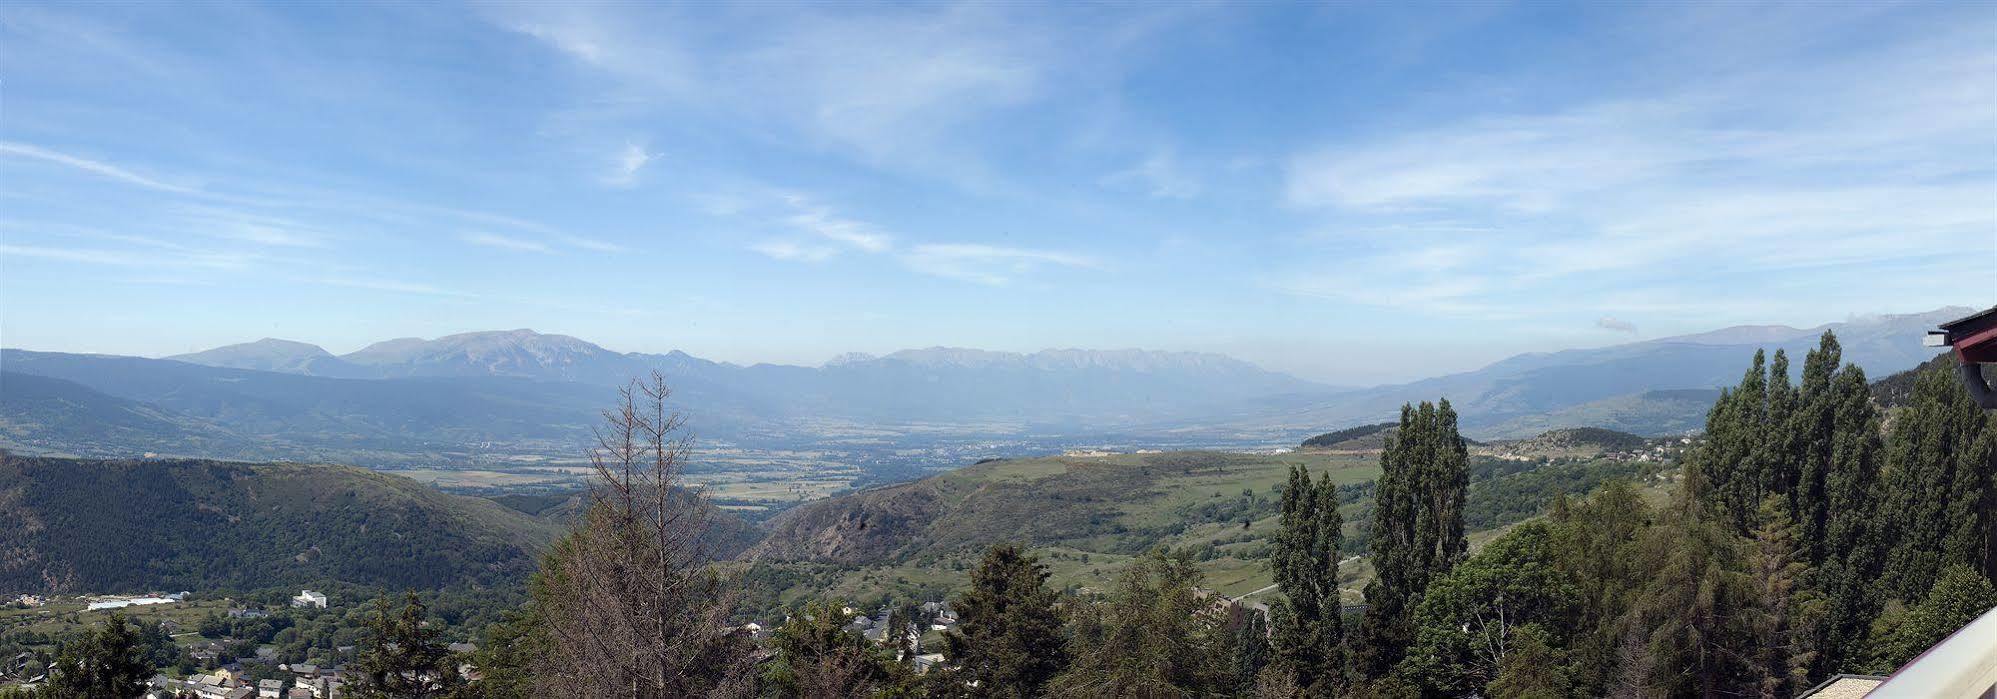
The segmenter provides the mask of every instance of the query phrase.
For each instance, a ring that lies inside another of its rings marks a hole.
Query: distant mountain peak
[[[878,356],[863,352],[846,352],[838,355],[826,361],[823,366],[828,367],[833,367],[864,363],[877,360]]]
[[[308,373],[314,364],[338,361],[333,355],[317,345],[302,342],[266,337],[253,342],[233,344],[193,353],[170,356],[164,359],[217,367],[291,373]]]
[[[318,356],[333,356],[329,352],[315,344],[272,337],[266,337],[253,341],[222,346],[203,351],[168,357],[170,359],[203,355],[256,352],[261,353],[287,353]]]

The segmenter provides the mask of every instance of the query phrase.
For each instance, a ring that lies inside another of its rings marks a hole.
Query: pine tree
[[[374,613],[368,620],[369,634],[359,655],[353,663],[354,682],[350,685],[349,694],[359,699],[418,699],[447,696],[465,684],[445,645],[438,640],[439,631],[427,625],[427,608],[412,591],[407,594],[402,609],[395,613],[386,597],[377,598]]]
[[[772,635],[771,644],[777,655],[765,670],[764,683],[779,696],[825,698],[870,695],[877,691],[896,686],[907,679],[885,651],[871,644],[861,635],[851,632],[848,626],[856,616],[849,606],[834,600],[813,600],[789,617]]]
[[[1501,663],[1498,675],[1485,689],[1485,694],[1496,699],[1559,699],[1571,695],[1571,686],[1560,654],[1551,647],[1547,630],[1537,624],[1527,624],[1514,633],[1513,647]]]
[[[1814,655],[1807,647],[1810,629],[1821,609],[1811,591],[1800,586],[1809,569],[1800,559],[1794,536],[1794,523],[1786,511],[1786,500],[1772,495],[1764,499],[1758,518],[1762,524],[1756,533],[1752,572],[1756,579],[1757,600],[1752,613],[1752,633],[1757,645],[1755,656],[1758,695],[1764,699],[1788,699],[1808,687],[1808,670]]]
[[[1570,676],[1580,695],[1605,696],[1623,659],[1627,613],[1644,587],[1653,580],[1638,554],[1653,515],[1633,486],[1618,480],[1605,485],[1580,504],[1566,505],[1557,502],[1552,517],[1560,568],[1570,577],[1578,592],[1579,611],[1569,652],[1574,671]]]
[[[142,695],[155,667],[146,660],[135,628],[121,615],[113,613],[101,627],[77,640],[60,645],[50,668],[48,689],[52,697],[76,697],[86,699],[122,699]]]
[[[1072,665],[1050,685],[1050,693],[1061,696],[1111,696],[1130,697],[1210,695],[1226,691],[1234,680],[1218,650],[1225,643],[1208,602],[1197,592],[1202,573],[1188,555],[1157,550],[1138,558],[1126,568],[1106,602],[1095,603],[1078,615]]]
[[[1643,554],[1652,581],[1634,605],[1634,628],[1647,631],[1644,663],[1649,664],[1648,686],[1671,696],[1714,696],[1741,692],[1754,685],[1752,610],[1756,598],[1745,542],[1733,533],[1729,524],[1716,520],[1700,501],[1707,489],[1699,469],[1688,469],[1677,499],[1663,522],[1646,533]]]
[[[708,508],[678,486],[678,476],[692,442],[683,432],[684,418],[667,408],[671,392],[662,374],[655,373],[646,381],[632,381],[620,390],[618,405],[606,412],[589,455],[594,478],[583,520],[547,553],[532,587],[540,643],[532,671],[540,695],[553,696],[629,697],[704,694],[727,682],[741,682],[751,671],[739,646],[742,639],[727,631],[728,594],[705,562],[702,540]]]
[[[945,653],[960,681],[988,688],[985,692],[1013,693],[1019,696],[1036,696],[1069,663],[1057,594],[1044,584],[1049,574],[1044,566],[1013,544],[990,547],[972,574],[971,587],[953,606],[961,620],[958,629],[945,633]]]
[[[1370,538],[1376,577],[1366,588],[1365,596],[1368,606],[1362,618],[1354,666],[1360,678],[1383,678],[1398,663],[1415,636],[1411,615],[1430,581],[1452,569],[1465,553],[1463,506],[1468,477],[1466,447],[1457,429],[1457,416],[1446,399],[1437,405],[1403,406],[1399,427],[1389,439],[1381,457],[1382,474],[1376,483],[1374,515]]]
[[[1337,487],[1327,473],[1315,484],[1302,466],[1293,467],[1281,501],[1280,526],[1270,559],[1277,586],[1285,597],[1276,610],[1276,637],[1281,661],[1305,692],[1313,696],[1334,696],[1342,685],[1342,606],[1338,581],[1339,560],[1343,521],[1338,509]]]

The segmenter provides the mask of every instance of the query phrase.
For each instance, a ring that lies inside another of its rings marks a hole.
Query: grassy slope
[[[772,522],[772,535],[748,556],[769,565],[808,567],[820,576],[818,583],[789,589],[786,599],[820,592],[867,603],[885,592],[902,598],[930,596],[959,587],[985,546],[1003,541],[1024,542],[1049,566],[1054,585],[1105,587],[1128,560],[1154,545],[1213,550],[1201,563],[1209,586],[1234,597],[1265,588],[1272,581],[1263,558],[1278,521],[1270,507],[1255,512],[1245,529],[1239,516],[1218,519],[1202,506],[1240,501],[1244,489],[1270,501],[1292,465],[1303,465],[1314,474],[1330,473],[1339,484],[1361,483],[1379,476],[1377,450],[1303,450],[1274,456],[1193,452],[1006,460],[972,466],[918,482],[877,489],[797,508]],[[1363,558],[1344,565],[1347,594],[1354,602],[1372,571]],[[1349,536],[1370,510],[1363,499],[1344,507]],[[1558,453],[1530,454],[1575,463],[1577,445],[1562,441]],[[1512,524],[1470,534],[1472,547],[1480,547]],[[1506,453],[1517,458],[1517,444]]]
[[[1000,461],[969,467],[913,484],[885,488],[802,508],[775,521],[772,539],[755,553],[766,559],[811,558],[780,549],[790,523],[837,521],[826,512],[835,510],[850,518],[854,508],[840,506],[849,499],[891,501],[919,491],[933,496],[942,514],[909,529],[905,543],[888,551],[886,564],[856,565],[838,575],[825,593],[864,601],[889,589],[903,595],[958,587],[984,547],[1002,541],[1025,541],[1049,565],[1055,586],[1105,586],[1124,563],[1152,545],[1198,548],[1214,542],[1218,555],[1203,562],[1210,586],[1235,596],[1268,585],[1269,575],[1261,560],[1261,547],[1275,529],[1275,516],[1256,517],[1245,530],[1238,520],[1197,522],[1187,511],[1206,502],[1239,499],[1243,488],[1270,499],[1292,465],[1303,465],[1314,474],[1329,472],[1338,483],[1361,483],[1379,475],[1376,453],[1299,452],[1275,455],[1200,453],[1133,454],[1084,458],[1058,457]],[[862,554],[842,561],[853,565],[868,559]],[[876,552],[885,546],[853,548]],[[793,590],[790,597],[813,591]],[[857,525],[845,532],[860,535]]]

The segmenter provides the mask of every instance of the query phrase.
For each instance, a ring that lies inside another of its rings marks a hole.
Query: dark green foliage
[[[1630,634],[1625,617],[1652,579],[1639,554],[1643,539],[1652,525],[1649,509],[1628,482],[1610,482],[1584,501],[1573,503],[1564,498],[1557,500],[1550,516],[1560,568],[1567,573],[1576,590],[1577,607],[1568,648],[1571,666],[1570,678],[1581,695],[1603,695],[1619,668],[1621,648]]]
[[[1887,593],[1904,601],[1922,597],[1944,567],[1960,564],[1985,569],[1986,537],[1991,527],[1992,475],[1997,469],[1997,431],[1988,427],[1990,420],[1968,396],[1949,365],[1931,365],[1918,372],[1908,389],[1904,408],[1894,414],[1886,458],[1887,467],[1884,511],[1892,514],[1880,521],[1892,534],[1893,547],[1889,555],[1884,578]]]
[[[1705,441],[1688,467],[1700,469],[1710,488],[1703,502],[1741,533],[1751,532],[1769,469],[1763,462],[1770,455],[1766,445],[1770,435],[1781,431],[1772,427],[1769,420],[1764,354],[1757,349],[1750,367],[1738,386],[1723,391],[1708,415]]]
[[[959,628],[944,634],[945,654],[959,680],[1021,696],[1036,696],[1067,664],[1063,619],[1055,593],[1044,584],[1049,573],[1038,561],[1012,544],[990,547],[971,577],[972,587],[952,605],[960,620]]]
[[[1377,483],[1370,544],[1377,576],[1366,588],[1367,607],[1360,626],[1354,668],[1362,678],[1379,678],[1389,673],[1415,638],[1411,614],[1430,581],[1450,571],[1465,553],[1463,509],[1467,484],[1467,449],[1457,430],[1457,416],[1446,399],[1437,405],[1403,406],[1399,426],[1380,457],[1383,471]]]
[[[1132,697],[1200,695],[1224,692],[1235,682],[1220,651],[1226,644],[1225,633],[1210,604],[1196,590],[1202,575],[1189,557],[1156,550],[1131,563],[1106,600],[1083,604],[1074,615],[1073,664],[1055,680],[1049,690],[1061,696]]]
[[[1476,693],[1498,678],[1520,641],[1519,634],[1528,625],[1537,625],[1542,653],[1551,653],[1548,647],[1562,647],[1579,617],[1579,591],[1568,572],[1561,570],[1553,524],[1530,522],[1517,527],[1430,584],[1414,614],[1418,637],[1397,672],[1433,695],[1465,696]]]
[[[763,674],[763,683],[778,696],[830,697],[865,696],[898,686],[910,679],[889,654],[846,628],[855,616],[842,602],[821,600],[807,604],[774,632],[771,645],[777,656]]]
[[[1562,495],[1585,495],[1612,481],[1632,479],[1646,472],[1647,466],[1640,462],[1616,459],[1595,459],[1583,461],[1559,460],[1543,462],[1522,462],[1473,456],[1465,505],[1465,527],[1470,530],[1486,530],[1525,520],[1543,513],[1554,499]]]
[[[1232,690],[1238,694],[1251,695],[1264,668],[1269,666],[1275,655],[1269,641],[1270,629],[1265,616],[1261,611],[1251,608],[1235,606],[1231,620],[1233,631],[1231,645],[1230,671],[1233,678]]]
[[[1915,385],[1919,377],[1930,371],[1939,370],[1948,372],[1952,377],[1960,360],[1954,353],[1945,351],[1916,367],[1890,375],[1874,382],[1870,388],[1875,403],[1884,411],[1906,406],[1912,402]],[[1992,377],[1992,372],[1987,365],[1981,367],[1986,378]]]
[[[399,611],[395,610],[386,597],[376,598],[374,613],[363,647],[350,669],[352,679],[346,693],[358,699],[419,699],[450,696],[465,685],[464,678],[458,674],[457,662],[439,639],[439,631],[427,625],[428,609],[414,593],[409,593]]]
[[[1791,510],[1799,524],[1798,535],[1813,566],[1823,563],[1828,551],[1826,533],[1830,517],[1830,505],[1826,489],[1838,427],[1832,389],[1842,352],[1834,337],[1827,332],[1817,348],[1806,355],[1796,411],[1788,422],[1785,434],[1783,475],[1776,480],[1788,482]]]
[[[407,479],[348,467],[286,464],[247,465],[206,461],[101,461],[0,456],[0,550],[15,552],[0,560],[0,589],[65,592],[164,589],[255,589],[279,586],[316,586],[328,580],[397,587],[436,588],[466,582],[497,583],[522,580],[532,570],[535,551],[553,537],[559,528],[481,499],[447,495]]]
[[[1397,427],[1397,422],[1383,422],[1374,424],[1362,425],[1334,431],[1314,436],[1303,441],[1300,446],[1307,448],[1320,448],[1329,447],[1346,441],[1368,436]]]
[[[1802,586],[1810,568],[1801,560],[1794,534],[1795,524],[1786,509],[1786,500],[1772,494],[1764,499],[1757,518],[1762,524],[1755,534],[1751,564],[1756,596],[1755,604],[1750,613],[1752,637],[1755,641],[1754,667],[1758,696],[1770,698],[1791,698],[1810,686],[1808,672],[1816,655],[1809,645],[1811,631],[1820,618],[1823,606],[1814,591]]]
[[[1513,640],[1499,667],[1498,677],[1486,687],[1485,694],[1496,699],[1554,699],[1570,696],[1571,686],[1561,655],[1552,645],[1552,634],[1537,624],[1527,624],[1513,632]]]
[[[1968,566],[1954,565],[1943,570],[1930,590],[1918,604],[1883,615],[1873,628],[1871,671],[1882,673],[1893,672],[1928,648],[1944,639],[1977,617],[1997,606],[1997,592],[1990,580]]]
[[[155,667],[149,660],[138,631],[123,616],[114,614],[102,626],[79,639],[61,645],[52,664],[47,688],[49,697],[93,699],[124,699],[141,694]]]
[[[1342,606],[1338,581],[1342,519],[1339,512],[1338,489],[1328,473],[1314,484],[1306,469],[1294,466],[1283,494],[1279,530],[1274,541],[1270,561],[1276,584],[1285,597],[1274,609],[1276,648],[1283,667],[1292,673],[1301,690],[1313,696],[1332,696],[1342,687],[1343,653]]]
[[[1733,533],[1731,523],[1719,520],[1698,500],[1705,491],[1697,469],[1688,469],[1679,497],[1663,521],[1646,532],[1639,555],[1651,579],[1632,610],[1633,629],[1643,633],[1643,659],[1624,658],[1625,671],[1647,669],[1637,681],[1652,690],[1672,696],[1711,696],[1754,684],[1752,610],[1756,602],[1747,542]]]
[[[1817,624],[1817,673],[1826,674],[1846,669],[1851,661],[1862,660],[1862,642],[1871,620],[1878,614],[1884,600],[1878,581],[1889,545],[1882,534],[1877,509],[1881,447],[1878,418],[1872,406],[1861,369],[1849,365],[1838,373],[1831,389],[1832,441],[1824,477],[1825,519],[1822,531],[1824,549],[1814,587],[1824,594],[1826,606],[1822,623]]]
[[[546,638],[537,632],[538,622],[535,607],[528,606],[506,612],[499,622],[488,625],[481,636],[476,650],[468,660],[479,673],[478,681],[469,685],[461,694],[468,699],[531,699],[537,696],[530,669]]]

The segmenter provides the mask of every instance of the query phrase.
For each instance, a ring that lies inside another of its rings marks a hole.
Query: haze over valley
[[[698,440],[689,478],[742,507],[817,498],[854,488],[908,480],[990,458],[1049,455],[1074,450],[1279,450],[1319,432],[1389,419],[1403,403],[1446,394],[1460,407],[1465,434],[1480,439],[1528,437],[1560,427],[1603,427],[1650,437],[1696,432],[1718,388],[1737,378],[1739,356],[1757,346],[1802,351],[1827,329],[1844,338],[1852,361],[1878,375],[1908,369],[1932,355],[1917,342],[1924,331],[1965,309],[1940,309],[1924,313],[1870,317],[1814,328],[1754,325],[1594,349],[1520,355],[1471,372],[1366,388],[1333,387],[1266,370],[1222,355],[1128,350],[1053,350],[1021,354],[938,347],[873,356],[846,354],[817,367],[716,362],[682,353],[622,353],[573,337],[518,330],[387,340],[341,356],[303,342],[266,339],[158,359],[0,349],[0,438],[17,453],[109,457],[160,456],[343,463],[393,470],[462,491],[576,488],[582,485],[591,427],[616,386],[655,370],[664,373]]]

